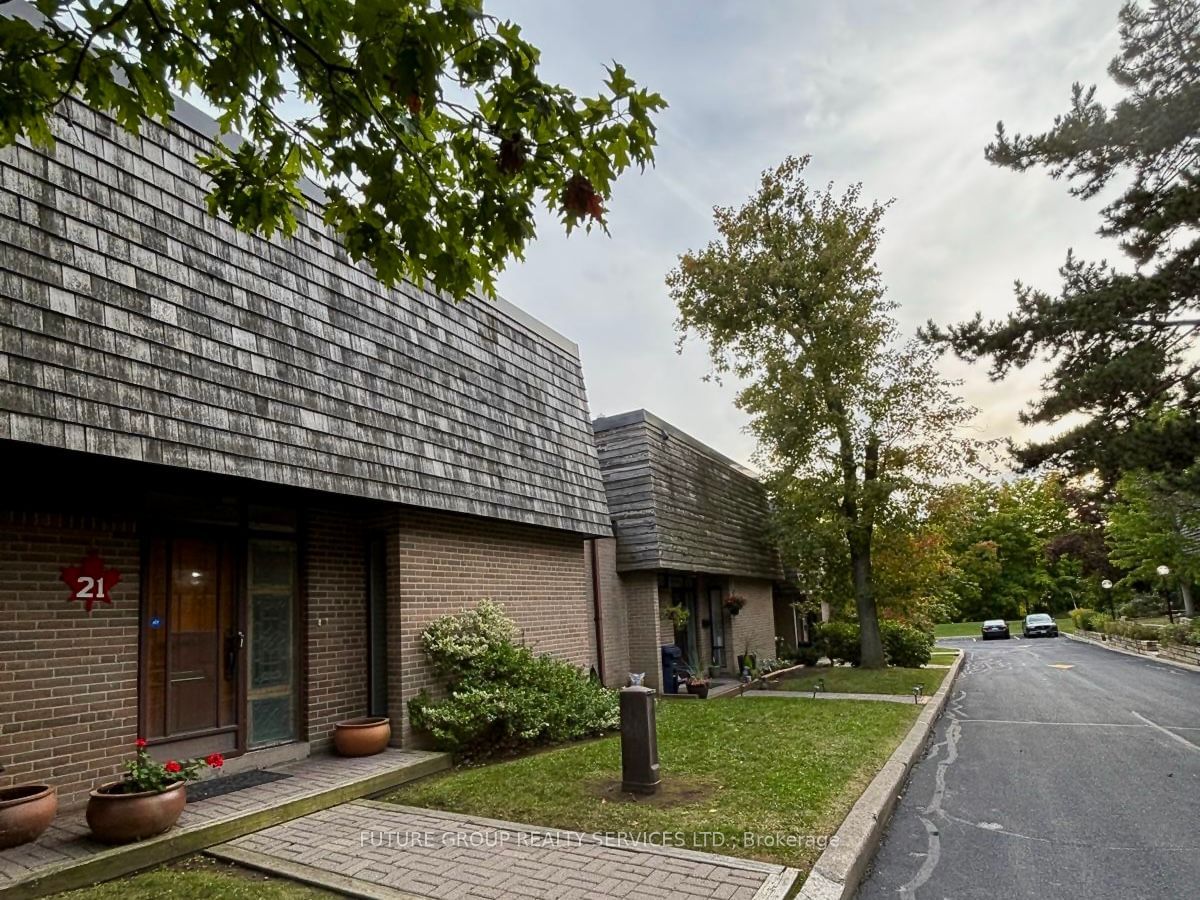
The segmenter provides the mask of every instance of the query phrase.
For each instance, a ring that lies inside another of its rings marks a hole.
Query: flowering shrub
[[[477,671],[488,664],[487,656],[496,650],[513,644],[516,633],[515,625],[500,606],[489,599],[480,600],[476,608],[459,614],[442,616],[429,624],[421,636],[422,645],[432,664],[435,675],[452,679],[467,671]]]
[[[425,690],[408,704],[414,727],[426,731],[439,749],[466,753],[478,757],[517,750],[532,745],[570,740],[601,733],[619,725],[618,696],[572,665],[549,656],[536,656],[530,648],[514,643],[515,626],[499,606],[484,600],[475,610],[433,621],[422,635],[422,645],[435,671],[447,679],[448,697],[435,701]]]
[[[135,743],[136,754],[134,759],[126,763],[126,773],[122,781],[125,793],[147,792],[151,791],[160,792],[177,783],[196,780],[205,767],[219,769],[224,765],[223,755],[215,752],[204,758],[180,761],[170,760],[165,763],[160,763],[150,757],[147,751],[147,742],[139,737]]]

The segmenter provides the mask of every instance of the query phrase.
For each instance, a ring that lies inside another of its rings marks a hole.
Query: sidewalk
[[[36,842],[0,852],[0,900],[40,897],[117,877],[183,856],[217,843],[353,799],[377,793],[406,782],[450,767],[448,754],[390,749],[375,756],[352,759],[321,755],[267,769],[288,777],[187,804],[177,826],[161,836],[113,848],[91,840],[82,810],[60,813],[51,828]]]
[[[532,897],[547,900],[663,900],[784,900],[798,873],[782,866],[644,842],[556,830],[361,799],[310,815],[211,848],[208,855],[350,895],[377,900],[525,900]]]

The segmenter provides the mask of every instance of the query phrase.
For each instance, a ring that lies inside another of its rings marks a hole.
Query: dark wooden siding
[[[130,136],[106,117],[72,101],[49,154],[20,145],[0,150],[0,437],[594,534],[610,533],[592,434],[577,346],[509,305],[470,299],[458,305],[410,285],[386,291],[366,269],[353,265],[313,210],[303,213],[295,239],[262,240],[208,215],[195,155],[211,147],[212,123],[188,109],[168,129],[148,123],[141,137]]]
[[[767,534],[769,508],[764,487],[751,473],[643,409],[630,413],[596,420],[593,424],[610,509],[617,538],[617,570],[668,569],[771,578],[778,576],[778,561]]]

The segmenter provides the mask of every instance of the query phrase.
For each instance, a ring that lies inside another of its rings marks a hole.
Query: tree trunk
[[[883,649],[873,588],[870,539],[863,540],[861,536],[852,536],[850,540],[850,552],[856,604],[860,630],[861,667],[871,669],[883,669],[886,665],[886,658]]]
[[[1180,592],[1184,608],[1184,615],[1190,618],[1195,617],[1195,605],[1190,583],[1186,577],[1180,579]]]

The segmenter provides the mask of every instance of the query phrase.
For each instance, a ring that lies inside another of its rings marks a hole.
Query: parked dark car
[[[982,625],[981,632],[982,640],[997,639],[1010,639],[1010,633],[1008,625],[1005,620],[998,619],[984,621]]]
[[[1023,636],[1027,638],[1042,637],[1059,637],[1058,627],[1052,617],[1046,614],[1032,614],[1025,617],[1023,628]]]

